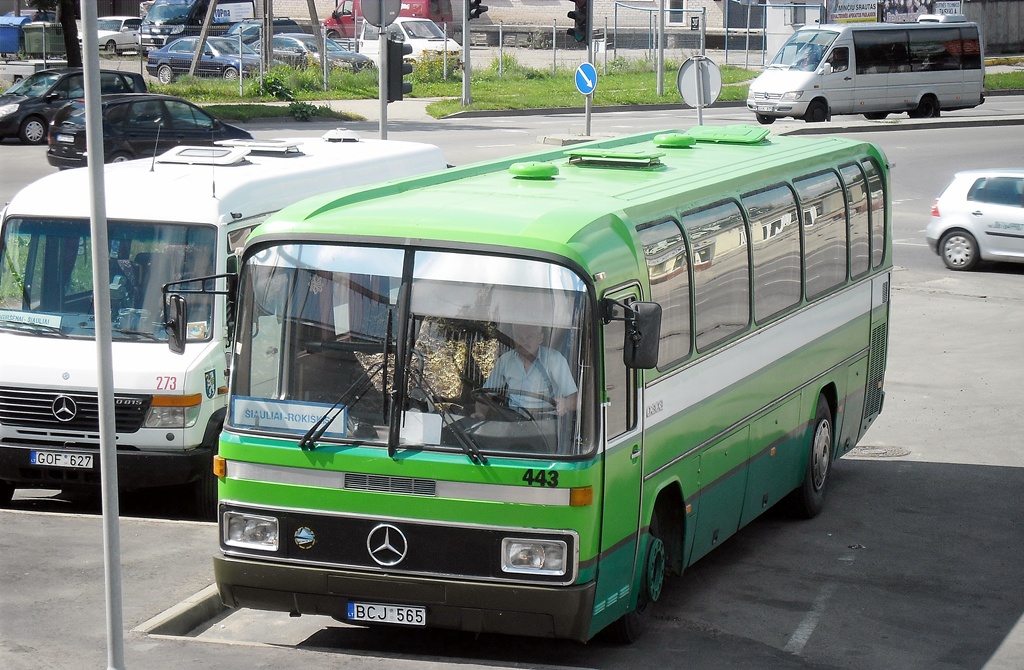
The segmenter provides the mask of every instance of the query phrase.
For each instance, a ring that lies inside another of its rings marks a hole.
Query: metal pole
[[[327,47],[326,29],[321,25],[320,33],[321,33],[321,45],[322,50],[321,57],[321,61],[323,76],[323,91],[328,92],[328,76],[329,72],[328,57],[329,53]]]
[[[593,39],[594,35],[593,22],[593,10],[594,2],[592,0],[587,3],[587,11],[588,15],[587,20],[587,62],[593,65],[594,61],[593,56]],[[585,136],[591,137],[591,129],[593,98],[593,91],[585,97]]]
[[[243,93],[242,80],[244,68],[243,67],[243,53],[242,31],[239,31],[238,36],[239,69],[239,98],[243,97]],[[260,33],[264,29],[260,26]]]
[[[658,17],[657,57],[656,67],[657,71],[657,79],[656,92],[659,97],[664,96],[664,49],[665,27],[665,0],[659,0]]]
[[[553,21],[552,36],[552,54],[553,58],[552,65],[552,75],[554,76],[556,72],[557,68],[557,49],[556,45],[557,35],[557,20]]]
[[[448,66],[448,49],[447,47],[449,35],[447,31],[447,21],[442,21],[442,31],[444,35],[444,47],[442,53],[442,80],[447,82]]]
[[[750,25],[751,5],[747,3],[746,20],[746,31],[745,52],[744,67],[749,67],[749,51],[750,29]]]
[[[463,5],[462,30],[462,37],[463,41],[462,50],[463,54],[462,73],[462,104],[464,107],[472,104],[471,89],[470,83],[471,77],[471,61],[469,31],[469,11],[468,0],[464,0]]]
[[[380,109],[379,132],[379,138],[383,140],[387,140],[387,78],[388,57],[387,50],[387,26],[382,26],[379,31],[379,45],[378,49],[379,55],[379,105]],[[384,0],[379,0],[380,8],[379,16],[383,18],[385,15]]]
[[[101,494],[102,504],[108,670],[121,670],[125,667],[120,559],[119,514],[115,417],[114,413],[109,275],[109,249],[105,206],[104,155],[102,140],[87,142],[87,161],[91,185],[90,208],[92,271],[98,380]],[[81,0],[85,105],[87,137],[103,138],[96,2]]]
[[[499,53],[498,68],[499,78],[503,78],[503,21],[499,21]]]

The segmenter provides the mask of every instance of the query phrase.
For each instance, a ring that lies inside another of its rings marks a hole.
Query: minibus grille
[[[86,432],[99,433],[98,398],[97,393],[29,389],[10,387],[0,387],[0,424],[58,432],[79,433]],[[116,432],[123,433],[132,433],[139,430],[151,403],[151,397],[144,395],[114,395]]]
[[[755,100],[777,100],[781,98],[781,94],[779,93],[755,92],[751,92],[751,98]]]

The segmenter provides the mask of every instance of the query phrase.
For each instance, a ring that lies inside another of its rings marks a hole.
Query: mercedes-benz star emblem
[[[60,395],[56,397],[51,406],[51,410],[56,419],[62,422],[67,422],[73,420],[77,414],[77,404],[72,398],[65,395]]]
[[[403,532],[394,525],[383,523],[373,528],[367,536],[367,549],[372,559],[381,566],[395,566],[405,558],[408,548],[407,540]]]

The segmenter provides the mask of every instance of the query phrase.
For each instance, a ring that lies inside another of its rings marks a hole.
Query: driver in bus
[[[515,348],[501,355],[484,384],[483,389],[504,392],[510,408],[530,411],[553,412],[561,416],[575,409],[578,390],[567,362],[561,354],[550,348],[542,346],[544,331],[539,325],[514,324],[512,328],[512,338]],[[486,418],[489,408],[483,403],[477,402],[472,417],[479,419]]]

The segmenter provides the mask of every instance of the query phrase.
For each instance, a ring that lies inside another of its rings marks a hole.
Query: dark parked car
[[[312,35],[287,33],[276,35],[272,38],[272,55],[275,60],[279,60],[294,67],[304,67],[321,62],[316,37]],[[375,66],[373,60],[366,56],[345,49],[335,41],[328,38],[326,42],[326,49],[328,56],[328,63],[333,67],[338,67],[358,71]],[[254,48],[258,50],[258,44]]]
[[[233,39],[237,42],[239,33],[242,35],[242,42],[250,45],[260,40],[263,27],[263,19],[253,18],[240,21],[235,23],[230,26],[224,36]],[[273,19],[272,34],[289,33],[304,33],[302,27],[291,18],[281,17]]]
[[[159,94],[117,94],[103,97],[102,106],[104,153],[104,162],[117,162],[152,156],[178,145],[212,145],[216,140],[231,139],[253,139],[247,131],[221,121],[190,102],[176,97]],[[51,122],[47,159],[50,164],[61,169],[83,166],[87,163],[84,101],[75,101],[66,106]]]
[[[41,144],[46,141],[48,124],[54,116],[67,102],[84,96],[84,83],[82,70],[78,68],[56,68],[37,72],[17,82],[0,96],[0,138],[18,136],[23,144]],[[103,70],[100,75],[101,93],[114,93],[146,92],[147,88],[143,77],[138,72]]]
[[[260,63],[259,54],[249,46],[242,44],[240,53],[237,39],[222,37],[212,37],[207,40],[196,72],[197,76],[214,77],[222,77],[229,80],[236,80],[240,73],[249,75],[259,70]],[[158,49],[150,51],[147,55],[146,71],[164,84],[170,83],[177,76],[188,74],[198,42],[199,37],[184,37]]]

